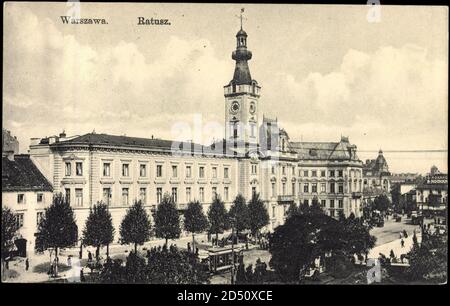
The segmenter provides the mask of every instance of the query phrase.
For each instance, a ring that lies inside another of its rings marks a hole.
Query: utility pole
[[[107,207],[108,215],[110,215],[109,209],[110,201],[110,193],[108,193],[107,196]],[[107,251],[106,249],[107,255],[107,262],[109,259],[109,243],[107,243]]]
[[[234,279],[235,261],[234,244],[234,220],[231,221],[232,237],[232,259],[231,276],[231,284],[234,284]]]

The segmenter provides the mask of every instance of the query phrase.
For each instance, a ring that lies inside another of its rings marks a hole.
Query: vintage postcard
[[[2,283],[166,284],[444,284],[447,280],[448,127],[448,6],[389,6],[376,2],[361,5],[230,4],[170,3],[84,3],[70,2],[4,2],[3,39],[2,209]],[[177,300],[271,300],[271,291],[229,291],[223,296],[181,290]]]

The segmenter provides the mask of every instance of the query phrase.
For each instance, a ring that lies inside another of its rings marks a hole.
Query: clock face
[[[233,102],[232,102],[230,111],[235,114],[239,111],[240,107],[239,102],[235,101]]]
[[[256,106],[254,102],[251,102],[249,111],[250,111],[251,114],[254,114],[256,111]]]

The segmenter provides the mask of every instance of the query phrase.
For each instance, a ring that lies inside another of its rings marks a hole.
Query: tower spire
[[[251,51],[247,50],[247,33],[243,29],[243,19],[245,19],[243,16],[244,8],[241,8],[240,19],[240,24],[241,28],[236,35],[236,50],[232,54],[232,59],[236,61],[236,65],[234,74],[232,82],[237,85],[246,84],[251,84],[252,80],[250,72],[248,65],[248,60],[252,59],[252,55]]]

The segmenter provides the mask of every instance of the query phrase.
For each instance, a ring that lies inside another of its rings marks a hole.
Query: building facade
[[[267,208],[270,218],[267,230],[271,230],[284,222],[287,209],[291,203],[311,205],[314,198],[330,216],[337,217],[341,211],[347,216],[352,213],[360,217],[363,182],[363,163],[358,159],[356,146],[351,144],[346,136],[335,142],[297,142],[290,140],[288,133],[279,127],[278,121],[262,116],[260,110],[261,87],[251,76],[248,62],[253,56],[247,48],[247,33],[241,28],[236,37],[236,50],[231,54],[236,63],[233,78],[224,88],[225,124],[224,139],[209,146],[151,138],[141,138],[92,133],[70,138],[63,133],[58,136],[32,139],[29,152],[35,164],[52,184],[54,192],[62,192],[70,202],[75,211],[79,230],[83,228],[91,206],[100,201],[108,203],[115,227],[118,228],[127,208],[131,206],[134,200],[141,199],[149,212],[154,211],[165,193],[171,194],[181,214],[191,200],[200,200],[206,213],[215,195],[220,195],[228,209],[237,194],[241,194],[248,200],[254,194],[259,194]]]
[[[430,173],[426,176],[422,182],[417,185],[416,190],[416,196],[417,206],[419,210],[425,215],[436,215],[447,216],[448,192],[448,175],[444,173],[440,173],[434,165]]]
[[[2,205],[11,209],[16,215],[16,225],[18,229],[18,236],[14,238],[17,241],[23,240],[26,246],[26,250],[33,250],[35,241],[34,235],[37,231],[38,225],[46,207],[48,207],[52,201],[53,195],[53,189],[51,184],[42,174],[31,160],[29,155],[16,155],[12,158],[2,157]]]
[[[379,189],[385,192],[389,192],[391,187],[391,181],[390,183],[391,174],[389,171],[388,163],[387,162],[383,155],[383,152],[380,148],[377,159],[367,160],[366,161],[363,168],[364,182],[363,180],[364,189]]]

